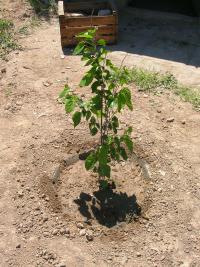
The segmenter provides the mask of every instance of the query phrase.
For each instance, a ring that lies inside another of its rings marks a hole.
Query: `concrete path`
[[[189,17],[181,15],[173,14],[131,8],[127,8],[121,11],[119,23],[119,40],[118,44],[112,47],[114,60],[119,61],[124,58],[125,53],[128,53],[125,62],[126,65],[130,66],[134,65],[152,70],[164,72],[169,72],[175,75],[178,80],[182,83],[200,89],[200,21],[196,18]]]

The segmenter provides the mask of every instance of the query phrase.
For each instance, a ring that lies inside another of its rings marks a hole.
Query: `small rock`
[[[89,241],[93,241],[94,238],[93,235],[92,231],[88,231],[86,234],[86,239]]]
[[[16,247],[17,249],[21,248],[21,244],[17,244]]]
[[[43,82],[43,85],[47,87],[48,87],[52,84],[49,82]]]
[[[61,228],[60,231],[60,232],[62,235],[66,234],[66,229],[65,228]]]
[[[50,200],[48,196],[46,196],[45,199],[47,202]]]
[[[52,182],[55,183],[59,180],[60,176],[60,166],[57,166],[54,171],[52,175]]]
[[[52,232],[53,235],[57,235],[58,234],[58,230],[56,229],[55,228]]]
[[[1,71],[1,73],[6,73],[6,68],[2,68]]]
[[[162,111],[159,109],[157,109],[157,113],[161,113]]]
[[[81,229],[79,233],[80,236],[85,236],[86,234],[86,229]]]
[[[186,124],[186,121],[184,120],[183,119],[181,123],[184,125]]]
[[[160,194],[162,192],[162,188],[158,188],[157,192],[158,191]]]
[[[48,217],[47,216],[43,216],[43,222],[44,222],[48,221]]]
[[[60,57],[62,59],[66,58],[64,57],[66,56],[62,54]]]
[[[82,229],[84,229],[84,225],[81,223],[77,223],[77,228]]]
[[[141,257],[141,253],[139,252],[136,253],[137,257]]]
[[[166,173],[162,170],[159,170],[159,173],[163,176],[165,176]]]
[[[172,117],[169,118],[165,121],[169,122],[173,122],[174,120],[174,118]]]
[[[145,97],[143,98],[148,98],[148,95],[146,94],[142,95]]]
[[[20,198],[24,196],[23,192],[24,191],[20,190],[18,191],[18,195]]]
[[[65,229],[66,234],[70,234],[70,229],[68,228]]]

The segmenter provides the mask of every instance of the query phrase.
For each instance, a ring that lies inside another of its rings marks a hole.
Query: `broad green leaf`
[[[126,104],[131,111],[133,108],[131,98],[131,93],[129,89],[127,88],[123,88],[123,90],[122,88],[118,94],[118,110],[120,113],[121,109],[123,109]]]
[[[100,82],[98,81],[96,81],[92,84],[91,89],[92,87],[92,92],[95,93],[98,89],[99,85],[100,87]]]
[[[120,159],[120,157],[118,152],[112,145],[110,148],[110,152],[112,159],[119,161]]]
[[[108,145],[104,144],[100,147],[98,158],[100,165],[106,165],[108,160]]]
[[[100,39],[99,41],[98,39],[98,45],[103,46],[104,46],[106,45],[106,41],[104,39]]]
[[[133,150],[133,143],[130,137],[131,136],[125,135],[123,136],[123,140],[130,152],[134,151]]]
[[[92,136],[95,136],[98,132],[98,131],[97,127],[92,127],[91,129],[90,127],[90,132]]]
[[[97,95],[93,97],[92,100],[93,107],[97,110],[101,110],[102,102],[101,96],[99,95]]]
[[[72,117],[72,119],[74,123],[74,127],[76,127],[81,121],[81,115],[82,117],[81,112],[78,112],[78,111],[74,113]]]
[[[93,39],[95,37],[96,29],[95,28],[93,29],[88,30],[85,32],[83,32],[77,35],[76,37],[81,38],[89,39]]]
[[[125,160],[129,159],[128,158],[127,154],[124,148],[122,146],[120,149],[120,153],[121,157]]]
[[[125,134],[130,135],[132,132],[132,127],[128,127],[128,128],[129,129],[125,130]]]
[[[108,181],[106,180],[100,180],[100,188],[105,189],[107,189],[109,185]]]
[[[75,48],[73,52],[74,55],[80,55],[82,51],[83,51],[85,46],[84,43],[85,42],[80,42]]]
[[[86,120],[88,121],[89,120],[91,116],[91,112],[89,111],[87,111],[86,114]]]
[[[110,178],[111,169],[109,165],[99,165],[98,172],[101,177],[106,177]]]
[[[97,160],[96,159],[96,154],[93,152],[91,152],[85,161],[85,166],[86,170],[90,170],[90,169],[94,168],[95,164]]]
[[[82,87],[87,86],[91,83],[94,77],[92,73],[90,72],[88,72],[82,79],[80,82],[80,86]]]
[[[67,98],[66,97],[65,104],[65,109],[67,113],[71,113],[75,108],[76,104],[76,97],[75,96],[71,96]]]
[[[61,91],[60,95],[59,93],[59,98],[64,98],[62,97],[66,96],[67,93],[69,93],[69,86],[67,85],[66,84],[63,90],[64,91]]]
[[[133,108],[131,98],[131,93],[129,88],[126,87],[122,89],[121,92],[123,93],[125,100],[125,102],[129,109],[132,110]]]

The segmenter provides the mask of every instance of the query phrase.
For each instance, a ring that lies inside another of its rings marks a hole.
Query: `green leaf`
[[[104,189],[104,190],[108,188],[109,184],[107,180],[100,180],[99,182],[100,184],[100,188]]]
[[[62,97],[66,96],[67,92],[68,94],[70,90],[68,85],[65,85],[64,89],[62,89],[64,90],[60,92],[59,97],[60,98],[64,98]]]
[[[96,162],[97,162],[96,158],[96,154],[93,152],[92,151],[86,159],[85,162],[85,166],[86,170],[90,170],[90,169],[94,168]]]
[[[83,51],[85,46],[84,43],[85,42],[80,42],[75,48],[73,52],[74,55],[80,55],[82,51]]]
[[[131,136],[125,135],[122,137],[124,142],[131,153],[133,150],[133,143],[130,137]]]
[[[89,111],[87,111],[86,114],[86,120],[88,121],[89,120],[91,116],[91,112]]]
[[[71,96],[67,98],[66,97],[65,104],[65,109],[67,113],[71,113],[75,108],[76,104],[76,97],[75,96]]]
[[[80,86],[82,87],[87,86],[91,83],[94,77],[94,75],[90,72],[88,72],[82,79],[80,82]]]
[[[130,135],[132,132],[132,127],[128,127],[128,128],[125,132],[125,134]]]
[[[98,132],[98,131],[97,127],[92,127],[91,129],[90,127],[90,132],[92,136],[96,135]]]
[[[111,169],[109,165],[105,164],[107,165],[99,165],[98,172],[101,177],[106,177],[110,178]]]
[[[72,119],[74,123],[74,127],[76,127],[81,121],[81,116],[82,116],[81,112],[78,112],[78,111],[74,113],[72,117]]]
[[[77,35],[76,37],[80,38],[89,39],[93,39],[94,38],[96,33],[96,29],[95,28],[93,29],[88,30],[85,32],[83,32]]]
[[[103,144],[100,148],[98,158],[100,164],[102,165],[106,165],[108,160],[108,146],[107,144]]]
[[[120,147],[120,153],[121,157],[125,160],[129,159],[128,158],[127,154],[124,148],[122,147]]]
[[[99,85],[100,87],[100,82],[99,81],[95,81],[92,85],[92,87],[91,85],[92,91],[93,93],[97,92]]]
[[[133,109],[131,98],[131,92],[129,88],[126,87],[121,90],[124,96],[126,104],[130,110],[134,110]]]
[[[110,150],[111,158],[118,161],[120,160],[119,154],[117,150],[112,146],[111,145]]]
[[[133,108],[131,98],[131,93],[129,89],[125,87],[126,88],[121,89],[119,93],[118,94],[118,110],[120,113],[121,109],[123,109],[126,104],[131,111]]]
[[[104,46],[106,45],[106,41],[104,39],[100,39],[99,41],[98,39],[98,45],[103,46]]]
[[[93,97],[92,100],[93,107],[97,110],[101,110],[102,102],[101,96],[99,95],[97,95]]]

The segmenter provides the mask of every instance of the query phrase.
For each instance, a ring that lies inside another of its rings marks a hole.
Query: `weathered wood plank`
[[[97,16],[79,17],[74,18],[72,17],[64,17],[61,22],[60,20],[61,26],[62,28],[63,24],[65,26],[70,26],[74,27],[81,26],[91,26],[108,25],[115,25],[116,23],[116,16],[109,15],[111,16]]]

